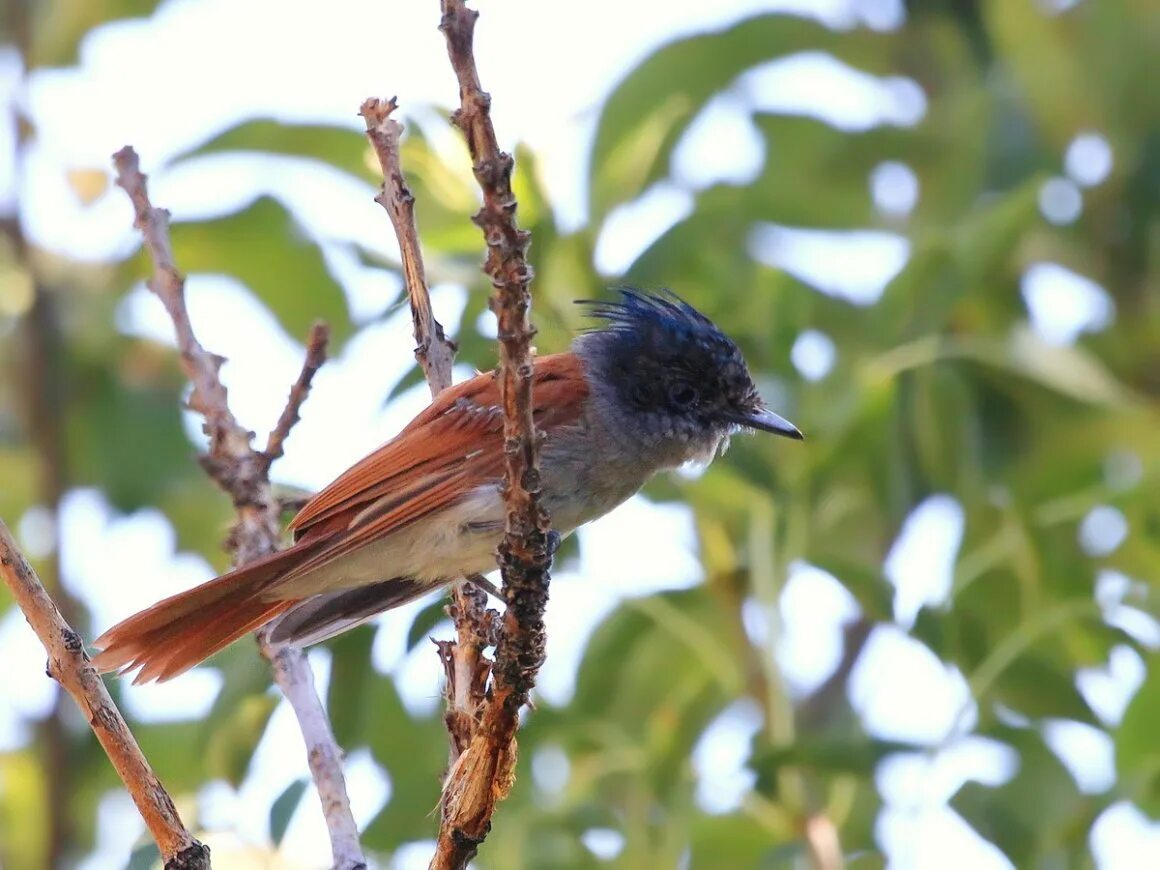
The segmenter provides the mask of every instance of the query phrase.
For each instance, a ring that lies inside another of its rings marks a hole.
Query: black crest
[[[752,410],[761,403],[740,350],[711,320],[668,290],[655,294],[622,288],[616,301],[584,301],[590,315],[603,322],[592,337],[601,337],[603,371],[629,409],[653,417],[656,424],[674,435],[698,430],[726,431],[739,412]]]

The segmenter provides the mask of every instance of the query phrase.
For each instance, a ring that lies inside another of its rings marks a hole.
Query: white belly
[[[370,584],[397,577],[411,577],[419,581],[433,584],[474,573],[486,573],[496,568],[495,551],[502,537],[505,517],[503,502],[496,487],[482,487],[455,506],[407,526],[353,553],[347,555],[278,587],[279,597],[302,597],[333,590]]]

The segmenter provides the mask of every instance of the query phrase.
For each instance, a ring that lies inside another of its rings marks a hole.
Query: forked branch
[[[184,279],[175,264],[168,229],[168,212],[152,206],[136,153],[128,146],[114,155],[118,183],[130,197],[135,211],[135,225],[141,232],[155,268],[149,287],[162,300],[174,324],[182,367],[194,387],[189,404],[204,417],[203,429],[209,438],[209,451],[201,460],[209,476],[232,497],[238,515],[227,545],[240,566],[279,549],[279,504],[271,490],[268,475],[270,464],[282,453],[282,444],[298,418],[298,412],[309,391],[312,378],[324,359],[327,331],[323,324],[313,328],[303,370],[293,387],[285,409],[269,438],[264,452],[252,447],[253,434],[242,427],[229,409],[226,389],[218,376],[224,359],[205,350],[194,335],[185,302]],[[300,650],[271,644],[263,631],[258,636],[263,655],[271,662],[274,678],[294,710],[305,739],[309,766],[320,797],[330,837],[334,867],[344,870],[366,868],[349,803],[342,768],[342,756],[317,693],[306,657]]]
[[[397,108],[395,99],[383,100],[371,98],[363,103],[360,112],[366,123],[368,137],[382,167],[384,184],[376,199],[388,213],[399,244],[405,286],[411,309],[416,346],[415,355],[424,373],[433,397],[452,384],[452,371],[456,346],[447,337],[433,313],[414,213],[414,198],[402,172],[400,143],[403,127],[392,115]],[[453,601],[448,611],[456,627],[456,642],[437,641],[440,658],[445,670],[447,708],[445,719],[450,741],[449,761],[453,766],[474,735],[492,663],[484,654],[487,647],[493,644],[497,614],[487,608],[486,595],[474,584],[458,583],[452,594]]]

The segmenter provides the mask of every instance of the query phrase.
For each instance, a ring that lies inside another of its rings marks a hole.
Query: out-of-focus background
[[[516,152],[521,222],[532,230],[540,350],[562,350],[582,321],[571,301],[622,283],[671,288],[708,313],[741,344],[771,405],[808,433],[805,444],[742,436],[715,466],[662,479],[566,547],[553,578],[548,666],[521,741],[519,780],[478,860],[479,867],[806,867],[801,825],[814,812],[835,822],[851,868],[1157,867],[1160,862],[1160,499],[1160,86],[1160,9],[1153,0],[727,0],[714,3],[482,1],[476,52],[504,146]],[[445,115],[456,96],[432,0],[421,2],[238,0],[6,0],[0,85],[0,509],[74,624],[89,638],[130,612],[219,572],[230,508],[193,459],[204,436],[188,411],[167,317],[141,284],[146,271],[123,193],[110,187],[109,154],[128,142],[140,150],[156,202],[172,209],[174,242],[201,341],[223,356],[234,409],[262,438],[276,420],[315,317],[330,321],[334,349],[274,476],[280,483],[313,490],[389,436],[427,401],[414,366],[392,231],[372,197],[378,179],[355,113],[365,96],[399,94],[409,133],[404,148],[438,314],[460,338],[462,375],[495,360],[469,162]],[[296,728],[248,640],[163,687],[109,683],[157,770],[222,867],[322,867],[329,853]],[[393,613],[312,652],[347,761],[355,812],[379,867],[426,867],[445,748],[437,658],[426,637],[448,635],[438,599]],[[43,651],[0,589],[0,864],[7,868],[151,866],[157,855],[84,722],[43,673]]]

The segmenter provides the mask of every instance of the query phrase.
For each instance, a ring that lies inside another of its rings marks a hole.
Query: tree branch
[[[803,824],[803,834],[810,863],[813,870],[843,870],[845,863],[836,826],[826,815],[819,813],[808,816]]]
[[[499,548],[506,610],[497,645],[492,687],[472,742],[451,769],[444,786],[440,831],[432,868],[464,868],[488,833],[495,804],[509,792],[514,776],[518,711],[527,701],[544,656],[545,640],[543,613],[547,602],[551,554],[549,518],[539,502],[538,439],[532,415],[532,340],[535,334],[529,318],[531,269],[526,257],[530,237],[515,223],[516,201],[511,187],[512,157],[500,150],[490,117],[490,97],[481,87],[473,53],[473,34],[477,12],[468,9],[462,0],[441,0],[441,28],[446,40],[450,62],[459,83],[460,107],[451,118],[464,134],[473,162],[473,171],[483,193],[483,206],[472,219],[482,229],[488,250],[483,269],[496,288],[490,303],[498,321],[501,396],[504,405],[506,535]]]
[[[324,322],[316,322],[311,329],[306,348],[306,354],[300,374],[292,388],[285,407],[274,429],[269,434],[266,447],[262,452],[267,470],[275,461],[283,456],[284,442],[292,429],[300,420],[300,409],[309,394],[314,376],[325,361],[327,344],[329,340],[329,327]]]
[[[367,134],[382,167],[384,184],[376,200],[388,213],[399,244],[405,285],[411,309],[416,346],[415,355],[424,373],[433,397],[452,384],[452,370],[456,348],[433,315],[414,213],[414,197],[406,183],[401,167],[400,142],[403,126],[391,116],[397,107],[395,99],[385,100],[370,98],[363,103],[360,112],[366,122]],[[446,703],[445,722],[450,738],[449,765],[453,766],[475,733],[492,664],[483,651],[493,644],[498,613],[488,610],[486,595],[473,584],[458,583],[453,591],[448,613],[455,623],[457,640],[436,642],[446,677]]]
[[[451,385],[456,345],[445,336],[443,328],[433,314],[414,214],[414,197],[403,176],[400,158],[400,142],[403,126],[391,116],[397,107],[395,97],[388,100],[369,98],[360,107],[360,114],[365,120],[368,137],[382,167],[384,183],[375,199],[388,213],[399,244],[405,285],[410,305],[416,342],[415,356],[423,370],[433,397]]]
[[[194,386],[189,405],[204,417],[203,429],[210,439],[209,452],[200,459],[205,470],[232,499],[238,515],[227,544],[239,566],[279,549],[279,504],[271,490],[267,472],[298,416],[298,409],[325,354],[326,329],[314,328],[302,373],[291,391],[287,406],[270,436],[265,453],[252,448],[253,434],[242,427],[229,409],[226,390],[218,375],[224,358],[207,352],[199,343],[191,327],[184,294],[184,280],[174,262],[168,230],[168,213],[151,205],[136,153],[128,146],[113,156],[118,183],[128,194],[135,210],[135,225],[141,232],[154,264],[154,273],[148,287],[161,299],[174,323],[183,370]],[[348,870],[366,868],[345,787],[341,754],[316,691],[305,655],[299,650],[272,645],[264,631],[258,634],[262,654],[272,663],[274,678],[294,710],[305,739],[309,766],[321,800],[331,842],[334,867]]]
[[[32,569],[19,550],[7,527],[0,520],[0,570],[18,605],[48,653],[47,673],[73,697],[123,782],[157,844],[168,870],[198,870],[210,867],[209,849],[191,836],[184,826],[170,797],[152,770],[97,672],[90,664],[80,637],[64,619]]]

